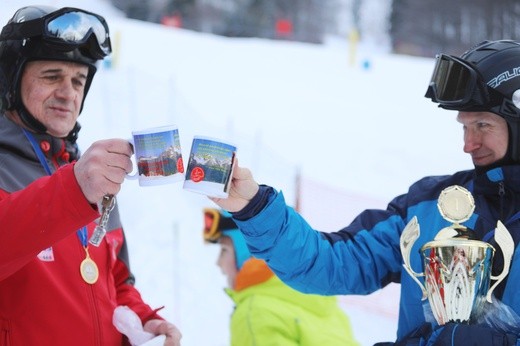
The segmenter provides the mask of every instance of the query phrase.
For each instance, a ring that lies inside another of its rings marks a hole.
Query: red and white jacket
[[[33,134],[54,174],[47,175],[32,147],[19,126],[0,115],[0,346],[57,345],[91,346],[96,345],[111,346],[128,344],[127,340],[117,331],[112,322],[113,310],[119,305],[126,305],[138,314],[143,323],[152,318],[160,318],[154,310],[144,302],[133,284],[135,280],[129,270],[128,256],[124,233],[120,223],[117,207],[111,213],[106,236],[99,247],[89,246],[87,251],[99,268],[99,279],[93,284],[88,284],[81,277],[79,267],[87,255],[76,231],[86,225],[89,239],[100,215],[97,207],[90,205],[82,193],[73,173],[73,163],[68,163],[69,158],[77,155],[77,148],[62,140],[46,135]]]

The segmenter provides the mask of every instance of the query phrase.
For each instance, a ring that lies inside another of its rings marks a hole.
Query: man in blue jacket
[[[400,237],[406,225],[415,217],[420,221],[421,233],[415,244],[418,249],[434,238],[439,230],[450,225],[439,212],[437,204],[440,193],[449,186],[456,185],[464,187],[473,194],[475,206],[474,213],[463,225],[473,230],[476,239],[487,242],[499,249],[494,238],[494,231],[498,220],[502,222],[510,232],[516,247],[520,240],[520,43],[506,40],[482,42],[459,57],[441,54],[437,56],[435,68],[426,96],[443,108],[457,111],[457,121],[463,125],[464,151],[471,156],[475,168],[450,175],[426,177],[411,185],[407,193],[394,198],[385,210],[365,210],[350,225],[336,232],[326,233],[313,230],[306,221],[285,203],[283,194],[266,185],[258,185],[248,169],[237,166],[234,172],[230,195],[228,199],[212,199],[222,208],[230,211],[245,237],[252,254],[265,260],[271,268],[283,281],[303,292],[328,295],[345,294],[369,294],[392,282],[401,283],[400,308],[396,345],[517,345],[519,327],[515,322],[520,314],[520,256],[513,256],[510,273],[494,291],[494,310],[498,306],[509,314],[509,319],[505,321],[491,319],[491,323],[448,323],[440,326],[425,314],[421,290],[403,267],[403,258],[400,247]],[[497,250],[492,269],[493,276],[501,273],[504,263],[501,251]],[[419,269],[422,261],[419,252],[413,251],[411,257],[412,268]]]

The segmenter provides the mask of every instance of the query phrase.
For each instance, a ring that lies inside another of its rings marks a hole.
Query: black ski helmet
[[[111,46],[108,26],[102,16],[79,9],[69,7],[58,9],[48,6],[28,6],[19,9],[3,28],[0,34],[0,112],[7,110],[16,110],[25,125],[38,132],[46,132],[45,126],[32,115],[27,110],[21,99],[20,90],[20,81],[26,62],[40,60],[53,60],[74,62],[88,66],[88,71],[80,113],[83,108],[83,104],[96,70],[96,62],[111,53]],[[78,131],[78,124],[73,131]]]
[[[510,135],[508,153],[512,161],[516,163],[520,162],[520,43],[512,40],[483,41],[464,53],[459,58],[446,55],[437,55],[437,63],[426,96],[439,103],[439,107],[446,109],[462,111],[487,111],[495,113],[506,120]]]

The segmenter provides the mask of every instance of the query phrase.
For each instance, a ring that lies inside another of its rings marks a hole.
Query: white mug
[[[209,137],[195,136],[193,140],[191,149],[183,188],[190,191],[200,193],[211,197],[226,198],[228,197],[231,180],[237,147],[229,142]]]
[[[184,169],[178,129],[174,124],[168,126],[156,127],[143,130],[132,131],[132,137],[131,141],[133,145],[137,170],[135,174],[129,174],[125,177],[129,179],[139,179],[139,186],[147,186],[160,185],[184,180]]]

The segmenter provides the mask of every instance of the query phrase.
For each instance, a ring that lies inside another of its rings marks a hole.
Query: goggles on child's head
[[[204,225],[203,236],[205,241],[212,242],[216,242],[221,236],[221,232],[218,227],[220,219],[220,214],[218,210],[210,208],[206,208],[204,211]]]
[[[29,39],[39,37],[45,42],[51,44],[72,49],[83,45],[90,44],[88,50],[94,59],[101,59],[111,53],[111,45],[108,26],[105,20],[102,16],[76,8],[66,7],[39,18],[22,22],[11,22],[4,27],[0,35],[0,40],[16,40]],[[98,44],[93,44],[89,41],[94,34]]]
[[[204,208],[204,222],[203,237],[205,241],[215,243],[220,239],[222,235],[222,231],[233,229],[236,229],[237,227],[233,220],[229,217],[223,216],[218,209],[212,208]]]

